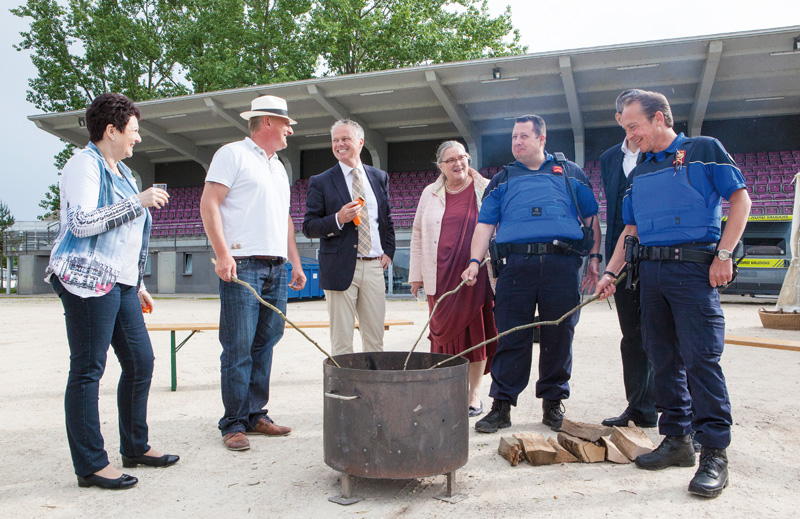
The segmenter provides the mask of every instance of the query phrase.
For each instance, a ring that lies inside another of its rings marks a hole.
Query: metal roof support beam
[[[163,129],[150,122],[144,120],[139,122],[140,131],[181,154],[186,157],[199,163],[207,171],[211,160],[211,154],[207,151],[198,147],[190,140],[184,137],[177,135],[170,135]]]
[[[476,168],[481,168],[483,159],[482,154],[482,141],[481,136],[469,119],[466,113],[461,106],[457,104],[450,92],[441,84],[435,71],[430,70],[425,72],[425,76],[429,86],[456,127],[458,131],[467,144],[467,151],[472,155],[473,163]]]
[[[387,170],[388,165],[388,146],[384,138],[374,130],[369,129],[367,125],[356,117],[351,115],[346,108],[336,101],[325,96],[325,93],[315,85],[307,85],[308,93],[333,117],[337,120],[348,118],[360,124],[364,130],[365,143],[364,145],[370,153],[373,161],[373,166],[379,169]]]
[[[582,168],[585,160],[585,130],[577,93],[577,89],[572,71],[570,56],[561,56],[559,59],[559,65],[561,73],[561,77],[567,102],[574,137],[575,153],[575,162]]]
[[[695,99],[690,114],[688,126],[690,137],[695,137],[701,135],[703,123],[710,96],[714,83],[721,56],[723,44],[721,41],[713,41],[709,43],[707,55],[703,70],[696,93]]]
[[[228,122],[236,128],[243,132],[246,136],[250,136],[250,132],[247,124],[244,119],[241,118],[239,114],[231,110],[225,109],[222,104],[212,98],[204,98],[205,103],[212,113]]]

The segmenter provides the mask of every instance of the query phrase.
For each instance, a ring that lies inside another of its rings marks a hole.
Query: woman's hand
[[[412,282],[410,283],[411,287],[411,292],[414,297],[417,297],[417,294],[419,289],[423,284],[424,283],[418,281],[416,282]]]
[[[159,188],[151,187],[146,190],[136,195],[143,207],[147,208],[152,207],[159,209],[168,203],[169,199],[169,194],[164,190]]]
[[[139,290],[138,296],[140,303],[141,308],[142,306],[143,313],[151,313],[154,305],[154,300],[146,290]]]

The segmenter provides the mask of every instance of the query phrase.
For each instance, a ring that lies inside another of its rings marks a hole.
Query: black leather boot
[[[714,449],[702,447],[700,458],[699,468],[690,483],[688,489],[691,493],[705,497],[712,498],[719,496],[725,487],[727,487],[729,482],[728,461],[725,449]]]
[[[510,402],[506,400],[502,400],[494,399],[492,404],[491,411],[483,418],[476,423],[475,428],[477,432],[486,433],[494,433],[500,428],[507,428],[511,426],[510,413]]]
[[[549,426],[554,431],[559,431],[563,422],[564,414],[564,408],[561,400],[545,400],[542,401],[543,415],[542,423]]]
[[[695,454],[690,434],[683,436],[666,436],[661,443],[653,452],[641,455],[636,458],[635,462],[638,467],[649,470],[660,470],[671,466],[690,467],[695,465]]]

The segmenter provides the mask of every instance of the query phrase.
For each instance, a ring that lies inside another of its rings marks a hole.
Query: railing
[[[11,257],[30,252],[49,250],[52,246],[53,242],[57,236],[58,226],[55,231],[11,231],[7,230],[3,232],[3,239],[4,255]]]

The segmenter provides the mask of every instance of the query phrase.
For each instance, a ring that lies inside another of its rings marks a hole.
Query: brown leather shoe
[[[254,428],[247,431],[248,434],[262,434],[270,436],[287,436],[292,430],[290,427],[276,425],[269,417],[265,416],[260,418],[258,422]]]
[[[225,434],[223,438],[225,445],[229,450],[237,451],[246,450],[250,448],[250,444],[248,439],[243,432],[239,431]]]

